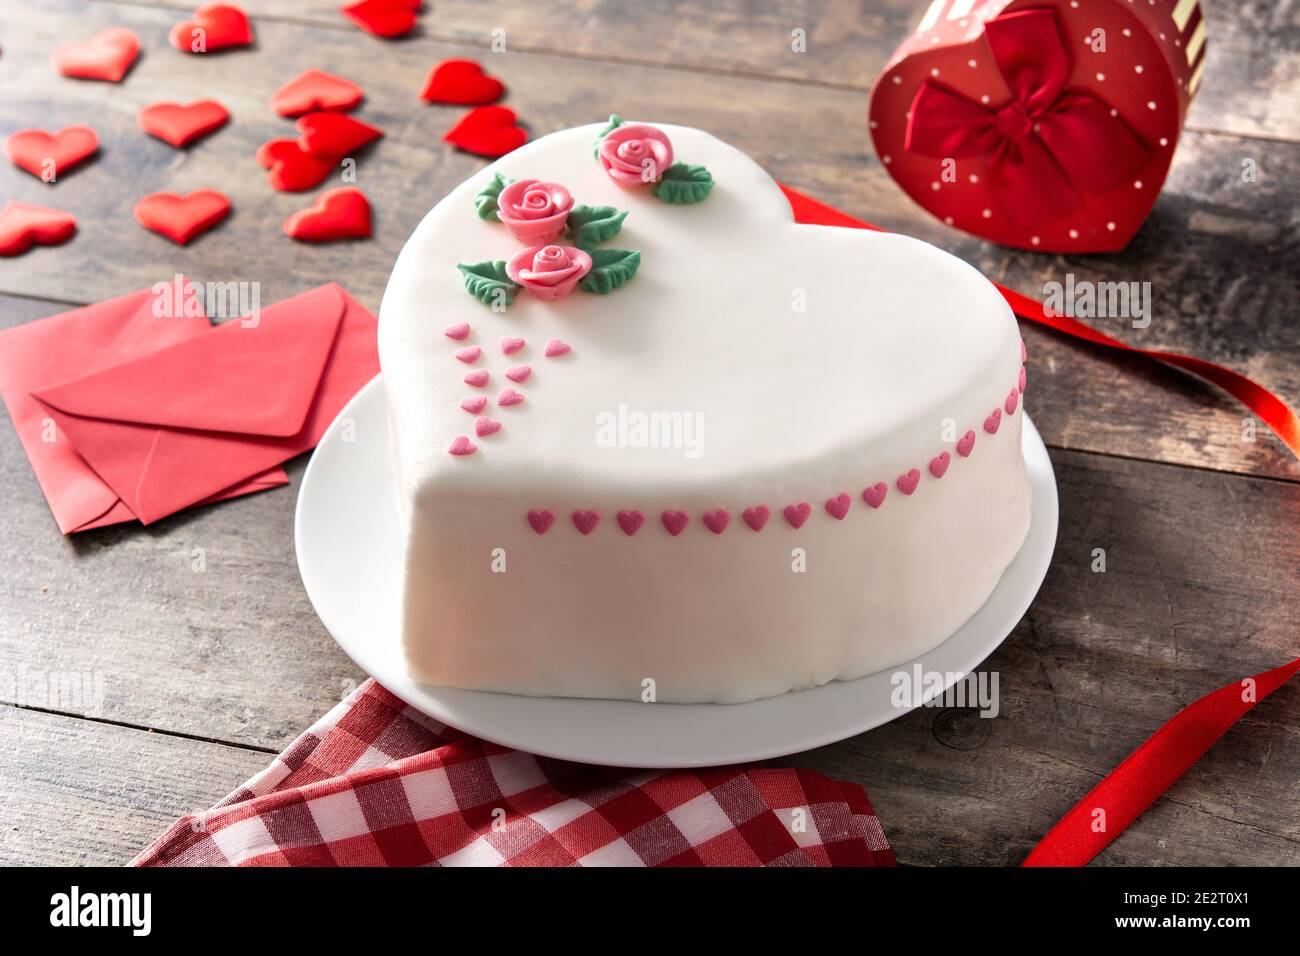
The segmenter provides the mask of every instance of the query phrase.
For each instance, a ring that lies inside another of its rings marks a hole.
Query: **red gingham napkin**
[[[697,771],[627,771],[542,758],[470,738],[415,711],[373,681],[367,681],[292,744],[265,769],[210,810],[182,818],[132,862],[141,866],[214,865],[576,865],[851,866],[895,865],[892,852],[863,789],[807,770],[720,768]]]

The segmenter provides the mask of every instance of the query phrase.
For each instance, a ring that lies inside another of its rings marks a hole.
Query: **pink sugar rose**
[[[506,270],[510,279],[538,298],[545,300],[557,300],[569,294],[577,284],[592,268],[592,258],[585,252],[573,246],[537,245],[516,253],[506,264]]]
[[[559,184],[524,178],[508,185],[498,194],[498,216],[519,241],[527,244],[548,243],[558,238],[564,232],[568,214],[573,206],[573,198],[567,189]]]
[[[600,142],[597,152],[599,162],[614,181],[623,187],[635,187],[657,182],[673,161],[673,150],[669,139],[660,129],[644,124],[624,124],[610,131]]]

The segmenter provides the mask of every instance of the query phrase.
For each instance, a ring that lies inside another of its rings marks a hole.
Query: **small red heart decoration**
[[[161,192],[148,195],[139,200],[133,210],[137,223],[181,245],[186,245],[194,238],[217,225],[229,214],[231,206],[229,199],[217,190],[200,189],[183,196],[172,193]]]
[[[34,245],[58,245],[70,239],[76,233],[76,221],[73,215],[56,209],[11,201],[0,212],[0,256],[16,256],[26,251]]]
[[[337,112],[319,111],[304,116],[297,120],[296,126],[300,134],[297,141],[300,149],[314,156],[336,158],[347,155],[384,135],[382,130]]]
[[[51,58],[55,67],[61,75],[68,77],[118,82],[126,75],[139,54],[139,38],[132,30],[116,27],[101,31],[86,41],[64,44],[55,49]]]
[[[169,33],[169,41],[174,48],[189,53],[205,53],[227,48],[252,45],[254,38],[250,22],[243,10],[233,5],[209,4],[198,9],[193,20],[176,24]]]
[[[276,91],[271,100],[271,108],[281,116],[294,117],[320,110],[348,111],[359,105],[365,96],[361,87],[343,78],[315,69],[309,69]]]
[[[493,103],[505,94],[505,87],[499,80],[486,74],[481,65],[475,61],[462,59],[451,59],[438,64],[430,73],[420,94],[421,99],[431,102],[465,105],[479,105]]]
[[[269,170],[268,182],[275,190],[295,192],[310,189],[324,181],[334,169],[335,163],[332,157],[318,157],[304,152],[296,140],[282,139],[268,142],[259,147],[256,157],[258,163]]]
[[[177,148],[182,148],[218,129],[229,121],[229,113],[223,105],[213,100],[202,100],[186,105],[171,103],[156,103],[143,108],[137,115],[137,122],[141,129]]]
[[[341,12],[362,30],[384,38],[393,38],[401,36],[411,31],[417,23],[418,0],[364,0],[341,8]]]
[[[283,227],[285,233],[292,238],[306,242],[321,242],[368,237],[372,234],[370,205],[363,193],[357,187],[344,187],[324,192],[309,209],[298,211],[285,220]]]
[[[500,106],[482,106],[469,111],[443,136],[444,140],[465,151],[488,158],[497,158],[517,148],[527,141],[527,132],[515,123],[517,118],[513,110]]]
[[[53,134],[37,129],[20,130],[9,137],[4,144],[5,154],[14,164],[47,182],[55,182],[58,176],[94,155],[98,149],[99,142],[94,130],[87,126],[68,126]]]

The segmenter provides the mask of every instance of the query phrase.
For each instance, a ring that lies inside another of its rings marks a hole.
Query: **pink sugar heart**
[[[683,511],[665,510],[661,515],[661,521],[666,530],[674,537],[680,534],[685,528],[689,522],[689,515]]]
[[[995,408],[991,414],[984,420],[983,427],[986,432],[990,434],[996,434],[1000,426],[1001,417],[1002,413],[1000,408]]]
[[[457,340],[464,340],[468,335],[470,331],[470,325],[467,323],[459,323],[448,327],[443,333],[448,337]]]
[[[728,527],[730,520],[730,512],[726,509],[718,509],[711,511],[705,512],[702,518],[703,522],[708,529],[715,534],[720,534]]]
[[[494,434],[502,428],[502,424],[483,415],[476,419],[475,425],[476,435],[479,437],[485,437]]]
[[[842,493],[837,496],[826,501],[825,506],[826,511],[838,520],[842,520],[847,514],[849,510],[851,502],[850,496],[846,493]]]
[[[879,482],[865,489],[863,493],[863,499],[872,509],[878,509],[886,498],[888,487],[885,482]]]
[[[1027,347],[1022,337],[1020,343],[1021,360],[1024,362],[1027,360]]]
[[[959,454],[963,457],[967,457],[970,455],[976,440],[976,434],[973,430],[969,430],[957,441],[956,448]]]
[[[1014,414],[1017,408],[1019,392],[1016,388],[1013,388],[1006,399],[1004,406],[1007,414]]]
[[[801,528],[811,513],[811,505],[806,502],[799,503],[786,506],[783,510],[784,516],[789,524],[796,529]]]
[[[466,373],[462,378],[465,383],[474,387],[483,387],[487,385],[490,377],[488,371],[484,369],[477,369]]]
[[[524,401],[524,396],[513,388],[502,388],[497,397],[497,404],[502,407],[507,407],[519,404]]]
[[[930,460],[928,468],[931,474],[937,479],[942,478],[946,472],[951,461],[951,457],[948,452],[944,452]]]
[[[571,351],[571,346],[559,339],[551,339],[546,342],[544,349],[544,356],[549,358],[561,356]]]
[[[571,516],[574,525],[584,536],[590,534],[598,524],[600,520],[600,513],[595,510],[575,510]]]
[[[530,366],[524,365],[510,367],[506,370],[505,375],[508,379],[517,383],[522,383],[528,379],[531,374],[531,370]]]
[[[471,414],[477,414],[485,408],[487,403],[487,398],[484,396],[472,396],[461,400],[460,407]]]
[[[455,350],[454,354],[459,361],[470,364],[478,360],[481,354],[481,347],[477,346],[470,346]]]
[[[895,482],[900,491],[906,495],[911,495],[916,489],[920,479],[920,471],[914,468],[904,474],[899,476]]]
[[[619,510],[616,516],[617,522],[626,535],[631,536],[635,534],[642,526],[644,522],[644,514],[638,510]]]
[[[765,504],[744,509],[742,513],[742,517],[746,524],[754,531],[761,531],[767,522],[770,516],[770,510]]]
[[[546,533],[554,522],[555,518],[555,513],[548,509],[532,509],[527,512],[527,518],[528,522],[535,532],[540,535]]]
[[[522,349],[526,344],[524,338],[512,337],[503,337],[499,339],[499,345],[504,355],[509,355]]]
[[[1018,384],[1018,390],[1020,393],[1024,393],[1027,382],[1027,373],[1026,368],[1022,365],[1019,373]]]
[[[477,450],[477,446],[472,443],[467,436],[462,435],[456,437],[449,446],[448,453],[454,456],[464,456],[472,454]]]

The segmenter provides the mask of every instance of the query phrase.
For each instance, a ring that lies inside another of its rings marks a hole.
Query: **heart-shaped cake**
[[[738,702],[859,676],[910,660],[946,639],[985,601],[1026,536],[1030,506],[1019,415],[1023,350],[1014,317],[994,287],[971,266],[923,242],[894,234],[797,224],[778,184],[746,154],[698,129],[613,120],[548,135],[507,155],[455,189],[423,219],[396,262],[381,308],[379,339],[401,518],[405,529],[403,639],[411,672],[421,682],[521,694],[690,702]]]

